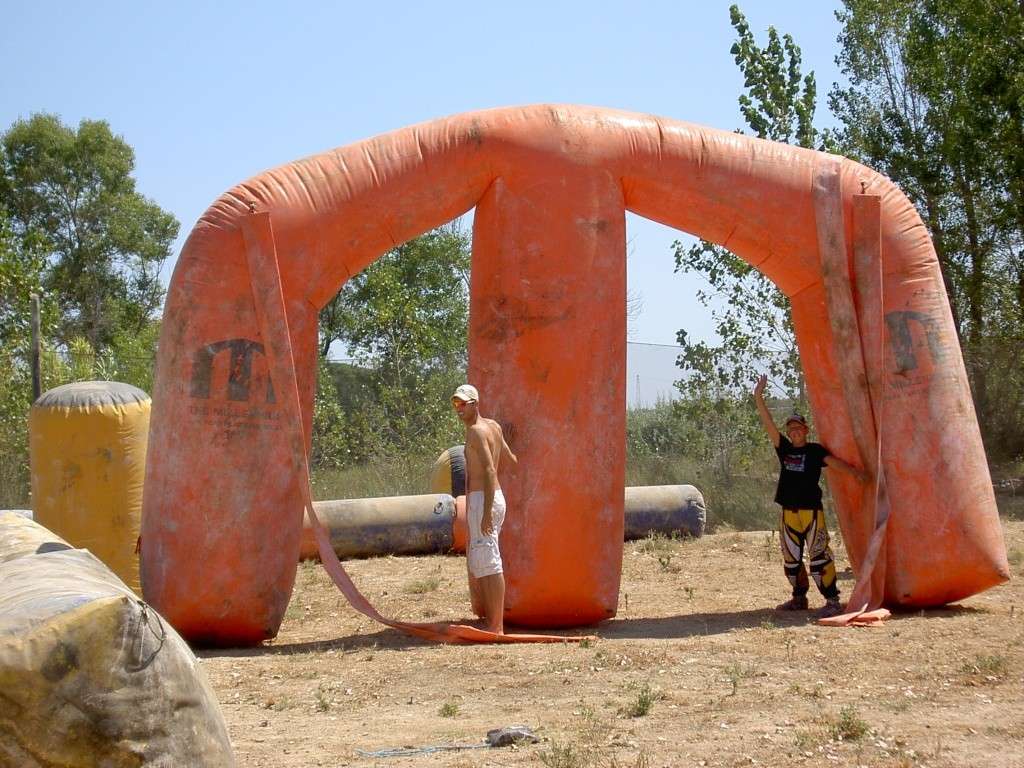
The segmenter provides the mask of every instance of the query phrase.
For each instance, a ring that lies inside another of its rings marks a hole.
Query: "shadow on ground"
[[[566,630],[539,630],[567,636],[593,635],[602,640],[631,639],[676,639],[724,634],[734,630],[756,628],[770,630],[804,626],[815,621],[814,612],[782,612],[768,608],[731,612],[682,614],[668,617],[611,619],[597,626]],[[429,641],[406,635],[394,629],[383,627],[377,631],[321,640],[292,643],[278,643],[271,641],[252,648],[196,649],[196,655],[202,658],[235,657],[239,658],[278,655],[332,652],[352,653],[373,650],[404,650],[432,645]],[[984,609],[955,604],[933,609],[894,609],[889,623],[916,617],[943,619],[986,613]],[[475,620],[463,619],[451,623],[473,624]],[[537,630],[510,627],[509,632]]]

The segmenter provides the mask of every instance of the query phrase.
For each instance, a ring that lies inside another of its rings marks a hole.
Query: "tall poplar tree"
[[[761,273],[722,246],[704,241],[689,247],[677,240],[674,245],[675,271],[700,273],[710,284],[712,290],[698,292],[698,300],[707,307],[721,306],[712,310],[716,331],[722,342],[717,346],[691,341],[684,329],[676,334],[683,351],[677,364],[691,376],[679,382],[685,397],[698,389],[724,395],[746,394],[752,384],[754,371],[764,370],[788,396],[803,400],[803,388],[788,299]],[[744,78],[744,91],[737,99],[746,126],[755,137],[820,149],[829,138],[813,127],[818,93],[813,72],[802,72],[801,50],[789,34],[780,35],[772,25],[767,29],[767,45],[759,46],[743,13],[735,4],[728,10],[737,38],[730,51]]]

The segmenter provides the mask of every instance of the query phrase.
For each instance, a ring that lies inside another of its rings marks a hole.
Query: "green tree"
[[[16,235],[10,225],[9,215],[0,206],[0,347],[9,349],[24,343],[29,339],[30,331],[31,295],[44,297],[44,283],[46,276],[46,256],[42,239],[35,235],[24,238]],[[42,300],[41,305],[41,326],[45,336],[56,328],[57,316],[55,302]]]
[[[748,463],[758,447],[762,430],[748,397],[756,372],[765,371],[777,387],[800,408],[806,408],[802,373],[788,298],[764,275],[724,247],[705,241],[689,247],[678,241],[673,244],[676,272],[694,272],[704,277],[711,289],[698,291],[699,303],[711,309],[720,345],[691,341],[684,329],[676,335],[682,350],[677,363],[685,375],[677,384],[682,396],[676,405],[682,423],[687,425],[689,451],[722,480],[729,482],[732,472]],[[816,85],[813,73],[802,73],[800,48],[789,34],[780,35],[774,27],[768,27],[766,47],[759,46],[743,13],[734,4],[730,9],[730,21],[738,36],[730,51],[744,78],[744,91],[737,100],[747,127],[756,137],[814,148],[831,147],[831,136],[815,129]]]
[[[844,125],[839,137],[846,152],[891,176],[916,203],[934,243],[959,334],[979,418],[990,451],[1014,455],[1024,451],[1024,424],[1018,414],[1024,402],[1024,371],[1016,354],[1006,354],[1024,341],[1024,75],[1024,10],[1016,0],[893,0],[846,0],[837,15],[843,26],[837,60],[850,85],[832,90],[829,103]]]
[[[321,369],[321,390],[333,388],[344,407],[339,410],[326,401],[321,404],[318,440],[335,445],[334,454],[343,443],[345,461],[359,461],[373,454],[442,449],[455,438],[448,400],[451,389],[465,376],[468,319],[469,237],[454,225],[425,234],[391,250],[348,282],[331,303],[320,312],[321,354],[325,359],[332,343],[339,342],[362,368],[374,371],[367,392],[338,391],[336,381],[325,382],[326,369]],[[328,466],[334,461],[329,450],[313,448],[321,466]],[[350,386],[354,386],[355,378],[347,377]]]
[[[6,209],[14,234],[26,241],[34,238],[46,255],[42,287],[56,302],[60,314],[55,331],[63,345],[82,335],[98,351],[110,345],[119,332],[141,332],[162,304],[164,292],[158,275],[179,229],[175,218],[135,190],[133,149],[122,139],[114,135],[106,122],[83,120],[76,130],[64,125],[56,115],[39,114],[14,123],[0,140],[0,205]]]
[[[843,25],[839,38],[840,50],[836,60],[850,84],[846,88],[834,87],[829,98],[831,109],[843,125],[837,135],[845,153],[884,173],[897,182],[916,204],[930,231],[941,264],[956,323],[960,329],[962,314],[957,275],[962,265],[955,263],[955,248],[946,227],[948,212],[953,203],[948,194],[951,187],[949,171],[942,157],[942,139],[928,115],[928,101],[910,70],[913,64],[908,55],[908,37],[920,4],[917,0],[897,0],[886,2],[856,0],[845,4],[836,16]]]
[[[1024,279],[1024,25],[1024,8],[1012,0],[969,2],[962,0],[925,0],[915,11],[906,41],[909,72],[927,107],[925,115],[930,132],[935,136],[953,204],[944,211],[948,263],[961,267],[953,277],[962,312],[960,330],[977,411],[990,446],[1015,446],[1014,454],[1024,449],[1024,433],[1019,409],[1024,393],[1024,371],[1016,355],[1006,356],[1006,348],[1018,348],[1024,339],[1024,325],[1021,320]]]
[[[17,122],[0,137],[0,370],[4,374],[0,379],[0,507],[28,504],[28,415],[32,400],[29,327],[31,294],[41,296],[41,364],[43,390],[72,381],[87,379],[117,379],[152,391],[153,363],[159,327],[155,316],[164,295],[157,276],[179,227],[175,219],[135,191],[133,150],[103,122],[83,121],[77,131],[66,127],[53,115],[39,115]]]
[[[28,455],[26,418],[31,400],[31,381],[27,355],[29,336],[29,296],[42,293],[41,284],[45,260],[40,251],[16,237],[9,226],[5,212],[0,208],[0,370],[4,374],[0,378],[0,507],[21,506],[27,498]]]
[[[803,385],[788,299],[762,274],[726,248],[704,241],[689,247],[677,240],[673,246],[677,272],[697,272],[709,282],[711,291],[698,291],[698,300],[712,311],[720,346],[691,341],[684,329],[676,335],[683,350],[677,364],[689,375],[679,383],[684,399],[703,399],[710,390],[734,396],[747,393],[755,371],[764,370],[787,395],[803,401]],[[730,51],[744,78],[744,92],[738,98],[741,113],[749,129],[758,137],[817,149],[828,144],[831,138],[815,129],[816,85],[813,73],[802,74],[800,48],[789,34],[780,36],[776,29],[769,26],[767,46],[759,47],[743,13],[734,5],[730,7],[730,21],[738,36]]]
[[[730,9],[730,21],[737,34],[737,40],[729,50],[744,77],[744,87],[748,92],[737,97],[745,121],[755,135],[761,138],[813,148],[819,140],[819,133],[814,126],[814,115],[816,108],[816,82],[813,72],[801,75],[801,51],[789,34],[783,35],[781,39],[773,25],[768,28],[768,45],[764,48],[759,47],[744,15],[734,4]]]
[[[361,362],[386,372],[394,383],[399,383],[411,369],[432,370],[465,366],[468,316],[469,237],[456,227],[449,225],[414,239],[388,252],[345,284],[335,299],[321,311],[321,353],[325,358],[331,342],[340,341]]]

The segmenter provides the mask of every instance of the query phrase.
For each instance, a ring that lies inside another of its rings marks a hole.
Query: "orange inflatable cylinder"
[[[466,496],[459,496],[455,498],[455,513],[453,521],[452,546],[452,551],[456,553],[466,553],[468,538],[468,526],[466,502]]]
[[[863,466],[875,463],[892,501],[885,527],[886,602],[929,606],[976,592],[1008,578],[1008,566],[985,457],[938,264],[926,230],[909,200],[882,175],[844,158],[656,117],[588,107],[542,105],[470,113],[414,126],[270,170],[228,191],[203,215],[186,242],[169,287],[160,341],[142,524],[142,585],[145,596],[190,640],[223,644],[252,644],[275,634],[290,597],[298,556],[302,508],[294,429],[310,436],[319,311],[346,281],[391,247],[475,207],[469,377],[481,390],[481,412],[515,428],[519,469],[501,480],[509,504],[503,537],[509,622],[552,626],[590,623],[615,614],[623,527],[625,372],[625,209],[725,246],[767,275],[792,299],[797,335],[820,439],[836,454]],[[269,378],[260,321],[267,284],[283,298],[302,408],[302,425],[286,423]],[[861,307],[842,292],[862,276],[853,261],[852,199],[864,190],[878,197],[879,300]],[[841,477],[832,483],[840,524],[858,568],[880,523],[862,488]],[[279,266],[281,285],[249,273],[249,262],[265,264],[269,253]],[[243,235],[257,218],[264,223],[258,248]],[[871,433],[881,441],[880,463],[866,460]],[[877,342],[883,355],[864,353]]]
[[[581,168],[561,158],[525,156],[519,168],[497,180],[480,201],[475,212],[470,307],[469,378],[481,392],[480,410],[515,433],[519,466],[502,486],[508,504],[501,547],[506,576],[505,621],[524,626],[580,626],[615,616],[621,572],[625,441],[607,437],[625,433],[625,218],[621,184],[604,169]]]

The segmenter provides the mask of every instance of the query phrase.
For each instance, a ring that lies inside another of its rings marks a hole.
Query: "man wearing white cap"
[[[498,540],[505,513],[505,501],[498,480],[498,470],[503,457],[517,465],[517,459],[508,446],[499,423],[481,416],[479,410],[479,393],[473,385],[465,384],[457,388],[451,398],[452,405],[466,428],[465,449],[468,533],[467,544],[467,557],[471,596],[481,598],[488,630],[502,635],[504,631],[503,619],[505,584]]]
[[[808,441],[809,429],[803,416],[795,413],[788,417],[784,425],[785,435],[780,433],[765,403],[763,396],[768,377],[761,374],[754,389],[754,400],[764,428],[772,442],[780,462],[780,472],[775,500],[782,508],[780,523],[780,540],[786,576],[792,587],[792,598],[776,607],[784,611],[807,610],[809,584],[808,575],[803,563],[804,546],[809,549],[810,574],[827,602],[817,615],[822,618],[838,615],[842,612],[836,572],[823,510],[819,477],[823,467],[839,470],[865,482],[867,478],[864,472],[833,455],[821,444]]]

